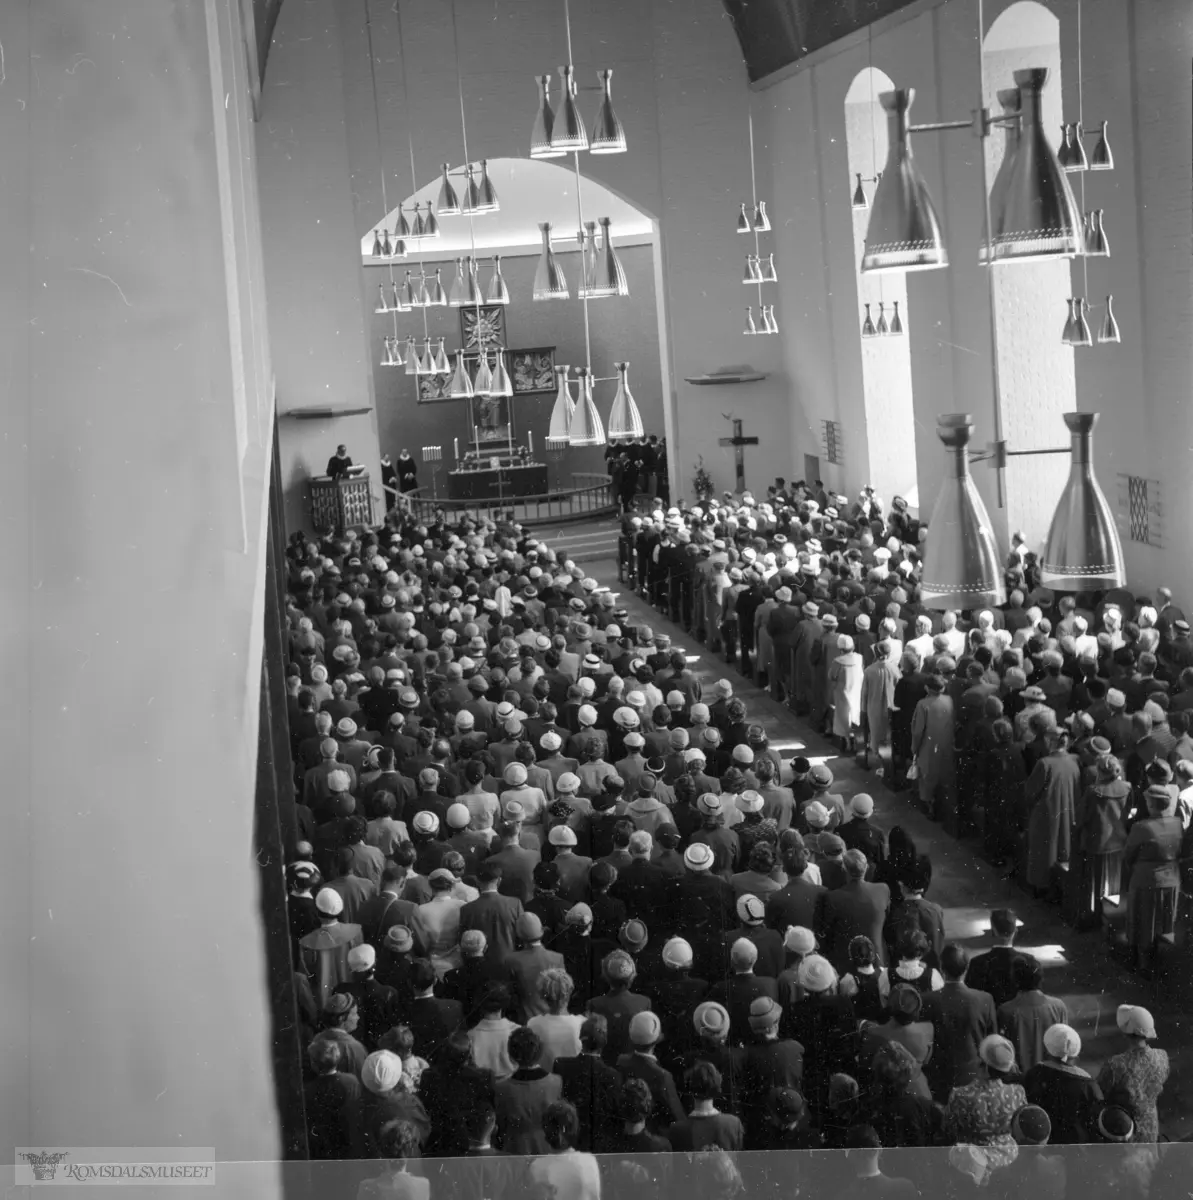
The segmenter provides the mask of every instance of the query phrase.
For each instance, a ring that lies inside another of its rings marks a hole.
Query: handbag
[[[918,761],[913,758],[908,767],[905,776],[906,780],[913,782],[919,779],[919,774]]]

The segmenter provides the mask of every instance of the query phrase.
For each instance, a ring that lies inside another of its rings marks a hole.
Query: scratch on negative
[[[0,86],[6,81],[5,61],[2,42],[0,42]]]
[[[84,63],[90,63],[94,68],[95,64],[91,59],[85,57],[80,57],[74,64],[74,65],[65,69],[68,74],[74,75],[79,67]]]
[[[105,280],[111,283],[116,289],[125,305],[131,307],[131,303],[123,291],[113,278],[108,275],[102,273],[88,268],[74,267],[68,269],[76,272],[89,274]]]

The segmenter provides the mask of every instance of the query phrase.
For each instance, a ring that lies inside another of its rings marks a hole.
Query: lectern
[[[334,480],[325,475],[310,479],[312,524],[317,531],[341,530],[354,526],[374,526],[373,503],[369,476],[366,472],[352,477],[342,476]]]

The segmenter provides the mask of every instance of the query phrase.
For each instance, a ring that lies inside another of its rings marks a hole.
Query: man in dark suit
[[[932,1021],[934,1029],[934,1051],[926,1073],[935,1099],[944,1104],[952,1088],[966,1085],[978,1078],[980,1064],[978,1049],[982,1039],[998,1031],[995,1001],[988,993],[967,986],[966,976],[970,963],[968,952],[962,947],[949,942],[941,953],[941,970],[945,981],[942,989],[925,996],[924,1019]]]
[[[637,1078],[647,1083],[654,1101],[654,1108],[646,1127],[655,1133],[661,1133],[674,1123],[685,1119],[685,1114],[671,1073],[657,1061],[654,1051],[662,1036],[661,1022],[654,1012],[646,1010],[636,1014],[630,1021],[629,1028],[630,1051],[619,1056],[616,1066],[624,1079]]]
[[[990,951],[972,958],[966,976],[966,983],[971,989],[988,993],[993,999],[996,1008],[1017,996],[1018,990],[1013,975],[1013,964],[1016,957],[1032,958],[1013,948],[1018,923],[1015,913],[1008,909],[992,910],[990,920],[994,946]]]
[[[378,950],[381,946],[387,931],[391,926],[402,925],[411,928],[417,907],[416,903],[402,897],[402,886],[408,870],[403,866],[390,862],[385,867],[382,874],[379,894],[366,901],[361,907],[357,915],[365,940]]]
[[[856,849],[865,855],[868,865],[867,877],[872,878],[875,869],[883,863],[886,853],[886,841],[884,833],[869,821],[875,805],[871,796],[860,792],[849,801],[851,819],[839,826],[836,832],[848,849]]]
[[[730,1014],[730,1041],[736,1045],[744,1044],[749,1038],[749,1020],[751,1004],[760,997],[767,997],[778,1002],[777,982],[774,978],[756,975],[754,971],[758,955],[757,947],[749,939],[741,938],[734,943],[729,952],[730,975],[713,985],[706,998],[723,1006]]]
[[[603,1061],[602,1056],[607,1042],[608,1028],[605,1016],[591,1012],[580,1027],[581,1054],[575,1057],[556,1057],[552,1070],[562,1079],[562,1099],[576,1107],[580,1130],[574,1148],[585,1152],[602,1151],[605,1139],[618,1125],[618,1098],[622,1079],[618,1071]]]
[[[810,858],[802,842],[793,842],[783,848],[783,865],[789,881],[784,888],[769,895],[766,900],[766,916],[768,925],[782,935],[793,925],[818,931],[821,925],[823,898],[827,893],[827,889],[807,878],[806,871]]]
[[[481,1005],[483,998],[494,984],[503,983],[506,978],[502,963],[490,959],[487,955],[487,940],[482,930],[473,928],[463,932],[460,937],[461,965],[447,972],[441,986],[443,998],[457,1001],[462,1005],[464,1026],[470,1027],[483,1015]]]
[[[540,859],[539,853],[520,846],[520,827],[516,823],[503,821],[496,826],[501,846],[489,856],[485,863],[500,866],[502,873],[499,890],[502,895],[515,898],[524,906],[534,897],[534,869]]]
[[[504,961],[506,973],[512,988],[518,1020],[523,1023],[533,1016],[547,1013],[547,1006],[538,993],[537,985],[540,972],[553,967],[565,968],[565,963],[562,955],[543,946],[543,927],[538,915],[524,911],[517,920],[515,932],[521,947],[507,955]]]
[[[471,929],[483,932],[486,942],[485,958],[490,964],[499,965],[516,949],[516,924],[523,911],[523,904],[519,898],[501,894],[500,889],[504,873],[501,863],[490,857],[479,865],[477,876],[480,893],[477,899],[465,904],[460,913],[460,936]]]
[[[414,1036],[414,1052],[423,1058],[433,1058],[435,1050],[461,1025],[463,1018],[463,1006],[456,1000],[442,999],[435,996],[435,972],[429,961],[419,959],[412,964],[410,974],[415,997],[408,1006],[408,1023]]]
[[[618,878],[609,889],[610,896],[623,902],[629,917],[642,919],[650,926],[657,922],[657,914],[665,902],[663,893],[669,877],[650,858],[654,840],[647,831],[635,831],[628,842],[632,861],[623,869],[619,868]]]
[[[595,997],[589,1003],[589,1010],[604,1017],[607,1023],[607,1038],[604,1054],[605,1062],[616,1063],[618,1057],[630,1049],[629,1029],[631,1020],[639,1013],[650,1009],[651,1001],[647,996],[630,991],[636,976],[635,960],[623,950],[618,949],[607,956],[602,965],[604,978],[610,989],[606,994]]]
[[[891,901],[887,884],[866,882],[864,878],[868,865],[865,856],[857,850],[847,850],[842,861],[847,880],[843,886],[827,893],[823,907],[823,953],[841,975],[848,972],[851,966],[848,951],[849,942],[856,936],[868,936],[878,952],[882,954],[882,930]]]

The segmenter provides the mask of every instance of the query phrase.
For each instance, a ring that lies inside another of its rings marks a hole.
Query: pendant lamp
[[[575,403],[571,395],[568,379],[570,369],[569,365],[558,365],[554,368],[557,381],[556,399],[552,410],[547,437],[547,444],[549,449],[562,449],[568,445],[568,433],[575,407]]]
[[[852,196],[851,205],[854,210],[863,210],[868,209],[869,205],[863,185],[862,175],[857,172],[856,177],[857,182]]]
[[[1012,119],[1001,126],[1005,134],[1002,164],[990,185],[989,200],[989,211],[992,223],[994,213],[1002,209],[1011,179],[1011,164],[1014,160],[1021,136],[1021,121]],[[1020,94],[1017,88],[998,90],[997,96],[1005,117],[1018,116],[1020,102]],[[979,248],[979,263],[987,266],[989,259],[988,231],[983,221],[983,241]]]
[[[766,326],[765,332],[769,334],[779,334],[779,329],[774,312],[774,304],[763,307],[763,313]]]
[[[1114,165],[1113,154],[1109,145],[1107,134],[1108,122],[1104,120],[1101,124],[1099,139],[1090,157],[1089,170],[1112,170]]]
[[[933,610],[972,609],[1001,605],[1005,600],[1001,566],[987,511],[970,473],[967,447],[973,430],[970,415],[954,413],[937,416],[937,434],[949,452],[949,467],[934,506],[923,548],[921,604]]]
[[[542,250],[535,277],[533,295],[534,301],[542,301],[569,298],[567,282],[557,261],[550,241],[551,227],[550,223],[540,223],[539,227],[542,238]]]
[[[487,349],[482,351],[479,365],[473,386],[474,394],[478,396],[487,396],[491,394],[493,376],[489,363],[488,353]]]
[[[766,210],[766,201],[758,201],[755,206],[753,221],[755,232],[770,232],[772,228],[769,217]]]
[[[393,256],[393,248],[390,240],[388,231],[383,229],[382,234],[382,257],[389,258]]]
[[[445,162],[442,166],[442,179],[438,202],[438,213],[443,216],[460,215],[462,210],[457,193],[449,177],[449,164]]]
[[[500,205],[495,188],[490,178],[487,167],[487,160],[482,159],[480,163],[480,179],[478,185],[478,200],[476,208],[477,213],[492,213],[500,211]]]
[[[610,413],[608,425],[608,441],[637,439],[643,436],[644,429],[640,412],[628,384],[628,362],[615,363],[615,368],[618,374],[618,386]]]
[[[402,302],[396,281],[391,283],[391,305],[392,311],[399,312],[408,311],[406,307]]]
[[[746,210],[746,204],[742,203],[739,209],[739,213],[736,226],[736,232],[743,234],[748,234],[752,232],[752,225]]]
[[[552,147],[551,138],[555,117],[550,102],[550,93],[551,75],[536,76],[538,88],[539,106],[532,129],[530,157],[534,159],[542,159],[562,157],[566,151]]]
[[[874,194],[861,267],[862,273],[936,269],[948,266],[948,256],[939,219],[926,185],[913,156],[909,128],[909,112],[915,97],[915,90],[910,88],[881,93],[880,101],[888,117],[889,152],[887,162]]]
[[[1072,160],[1072,126],[1065,122],[1062,126],[1062,138],[1057,150],[1057,159],[1062,168],[1067,169]]]
[[[414,337],[409,337],[406,342],[405,365],[405,373],[409,376],[416,376],[420,374],[419,365],[419,357],[416,349]]]
[[[475,168],[469,163],[465,169],[466,179],[464,194],[461,200],[461,212],[465,214],[477,214],[480,210],[480,194],[475,175]]]
[[[383,251],[379,231],[375,230],[374,235],[374,242],[371,251],[371,257],[383,257]]]
[[[462,258],[456,258],[456,272],[451,286],[449,298],[449,306],[457,308],[467,306],[466,284]]]
[[[405,279],[401,291],[401,307],[405,309],[412,309],[419,306],[419,295],[412,278],[412,271],[406,270]]]
[[[899,301],[893,301],[893,316],[889,328],[889,332],[891,336],[903,336],[904,330],[899,311]]]
[[[1108,257],[1110,253],[1109,245],[1104,228],[1104,210],[1098,209],[1089,214],[1085,252],[1087,256]]]
[[[381,314],[388,313],[390,309],[383,286],[380,284],[378,288],[379,296],[378,302],[374,310],[376,314]]]
[[[423,240],[426,236],[425,224],[421,211],[421,206],[417,201],[414,206],[415,221],[410,236],[411,240]]]
[[[1067,140],[1067,152],[1065,160],[1062,165],[1067,172],[1074,173],[1088,170],[1089,164],[1082,138],[1083,128],[1080,123],[1073,123],[1069,128],[1069,134]]]
[[[1074,298],[1067,299],[1068,313],[1061,337],[1062,343],[1072,345],[1074,341],[1077,323],[1076,302]]]
[[[589,144],[587,132],[576,102],[576,87],[573,67],[568,65],[558,68],[562,86],[560,104],[551,130],[550,141],[552,149],[568,153],[588,150]]]
[[[411,239],[411,227],[403,209],[399,206],[397,227],[395,231],[396,236],[404,241]]]
[[[1126,578],[1123,552],[1114,516],[1093,472],[1092,434],[1098,415],[1094,413],[1072,412],[1064,414],[1064,421],[1071,434],[1071,465],[1069,477],[1053,517],[1041,562],[1043,586],[1056,591],[1069,592],[1101,590],[1124,586]]]
[[[472,382],[464,362],[464,355],[463,350],[456,350],[455,355],[455,369],[450,384],[449,393],[452,398],[472,398],[474,394]]]
[[[394,362],[390,337],[386,336],[383,340],[383,351],[379,366],[386,367],[390,367],[400,365]]]
[[[743,331],[743,335],[757,335],[759,331],[756,325],[753,315],[753,306],[748,306],[746,312],[746,325]]]
[[[764,282],[777,282],[777,276],[773,253],[771,253],[761,263],[761,280]]]
[[[495,255],[493,261],[493,273],[486,289],[485,302],[489,304],[510,305],[510,295],[501,270],[501,255]]]
[[[568,445],[574,448],[605,445],[606,441],[605,431],[593,398],[593,384],[591,371],[587,368],[577,368],[579,394],[573,416],[569,426]]]
[[[885,315],[885,302],[879,302],[879,316],[878,320],[875,324],[875,334],[878,336],[889,336],[889,327]]]
[[[587,290],[587,298],[625,297],[629,295],[628,283],[624,271],[613,244],[611,233],[611,218],[601,217],[598,222],[601,232],[599,251],[594,249],[594,264],[592,281]]]
[[[489,395],[496,397],[511,397],[513,393],[512,383],[505,364],[505,353],[499,349],[496,353],[496,365],[493,369]]]
[[[761,282],[761,273],[756,261],[755,256],[747,254],[744,267],[742,281],[743,285],[749,286]]]
[[[1075,346],[1089,347],[1093,344],[1091,332],[1086,316],[1088,305],[1084,298],[1078,298],[1075,303],[1075,314],[1076,318],[1072,343]]]
[[[581,247],[584,278],[582,290],[578,290],[578,296],[585,297],[592,297],[596,283],[597,260],[599,245],[597,221],[587,221],[581,237]]]
[[[594,125],[589,148],[592,154],[605,154],[624,153],[627,149],[625,131],[613,108],[611,97],[611,82],[612,70],[605,69],[598,72],[603,94]]]
[[[433,361],[434,372],[437,374],[448,374],[451,370],[451,366],[445,351],[445,338],[439,338]]]
[[[447,307],[447,298],[441,280],[441,269],[436,268],[433,281],[430,286],[427,293],[428,297],[427,307]]]
[[[1098,334],[1097,341],[1102,344],[1121,342],[1121,333],[1112,306],[1113,296],[1108,294],[1106,304],[1106,314]]]
[[[434,210],[430,201],[428,201],[426,207],[426,216],[424,222],[424,226],[423,235],[424,239],[436,239],[440,237],[440,227]]]
[[[1020,93],[1021,129],[1005,192],[997,211],[992,210],[994,262],[999,263],[1037,261],[1071,257],[1083,251],[1082,220],[1064,169],[1060,165],[1043,128],[1041,110],[1042,91],[1049,75],[1048,68],[1031,68],[1013,73]]]
[[[418,288],[416,303],[415,307],[426,309],[430,304],[430,294],[428,288],[427,276],[424,271],[420,276],[420,281]]]
[[[483,302],[482,293],[479,283],[477,261],[471,256],[466,256],[465,262],[466,276],[466,288],[467,304],[471,307],[479,306]]]
[[[871,305],[867,302],[864,306],[865,314],[861,330],[861,336],[864,338],[871,338],[877,336],[877,332],[871,316]]]
[[[431,348],[431,341],[427,339],[424,346],[423,351],[418,360],[419,374],[426,375],[431,375],[435,374],[435,367],[434,358]]]

